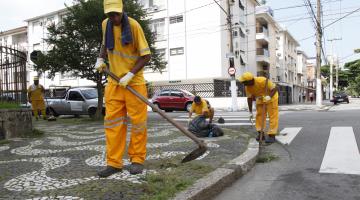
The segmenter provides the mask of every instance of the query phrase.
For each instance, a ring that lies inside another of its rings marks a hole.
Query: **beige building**
[[[279,81],[279,77],[278,73],[280,66],[279,60],[276,51],[278,50],[279,46],[278,36],[280,27],[273,17],[273,13],[272,9],[268,6],[260,6],[256,8],[256,51],[257,71],[257,75],[260,76],[268,75],[271,80],[275,82]]]

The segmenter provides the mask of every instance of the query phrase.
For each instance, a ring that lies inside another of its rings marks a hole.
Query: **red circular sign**
[[[234,75],[236,74],[236,69],[233,67],[229,67],[228,70],[229,75],[233,76]]]

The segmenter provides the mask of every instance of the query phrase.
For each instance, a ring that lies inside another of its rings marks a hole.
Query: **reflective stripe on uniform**
[[[140,57],[138,56],[134,56],[125,54],[118,51],[112,50],[113,51],[108,50],[108,53],[113,54],[119,56],[123,58],[127,58],[129,59],[136,60]]]
[[[142,122],[144,123],[135,124],[131,124],[131,129],[132,131],[138,133],[139,131],[139,133],[144,131],[147,127],[147,122]]]
[[[125,116],[121,117],[115,119],[109,120],[104,120],[104,123],[107,124],[116,122],[124,120],[125,120],[128,118]]]
[[[141,53],[148,51],[150,51],[150,48],[146,48],[139,51]]]
[[[104,128],[107,129],[108,129],[120,126],[121,125],[127,124],[127,121],[123,121],[110,125],[104,125]]]

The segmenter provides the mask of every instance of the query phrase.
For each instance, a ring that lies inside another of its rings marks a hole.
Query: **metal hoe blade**
[[[181,162],[181,163],[185,163],[196,159],[203,155],[207,150],[207,148],[205,147],[200,147],[196,149],[186,156],[184,158]]]

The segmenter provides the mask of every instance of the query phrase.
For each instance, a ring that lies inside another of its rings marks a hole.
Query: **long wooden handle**
[[[201,147],[205,147],[206,146],[203,141],[198,138],[197,137],[182,126],[180,125],[166,114],[165,113],[165,112],[160,109],[152,103],[146,98],[140,94],[135,90],[129,86],[127,86],[126,89],[127,89],[138,98],[149,106],[164,118],[173,125],[177,128],[184,134],[195,142]],[[107,68],[103,71],[107,74],[112,78],[118,82],[121,79],[111,72],[107,69]]]

